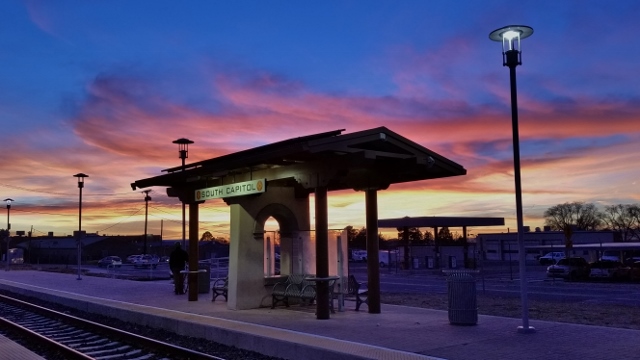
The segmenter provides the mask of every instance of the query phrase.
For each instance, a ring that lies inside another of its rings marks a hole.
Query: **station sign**
[[[213,187],[195,190],[195,197],[196,201],[221,198],[240,196],[263,193],[266,191],[266,179],[258,179],[249,181]]]

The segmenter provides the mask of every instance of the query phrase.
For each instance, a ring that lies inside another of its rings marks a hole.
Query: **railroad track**
[[[96,359],[123,360],[136,359],[143,360],[172,359],[225,360],[221,358],[135,334],[52,310],[33,304],[6,296],[0,294],[0,324],[8,331],[18,333],[28,341],[36,341],[56,352],[62,354],[63,358],[72,360],[79,359]]]

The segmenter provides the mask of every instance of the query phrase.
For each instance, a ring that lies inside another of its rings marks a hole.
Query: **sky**
[[[11,231],[33,231],[33,235],[71,235],[79,226],[79,193],[75,173],[88,173],[82,195],[82,230],[107,235],[144,234],[145,195],[130,188],[132,181],[159,175],[164,169],[180,165],[177,146],[171,141],[184,137],[193,140],[187,164],[290,138],[341,129],[348,133],[383,126],[466,167],[466,176],[394,185],[378,193],[379,218],[430,216],[504,216],[504,228],[472,228],[469,233],[515,231],[516,216],[514,188],[509,69],[502,66],[502,44],[489,40],[489,32],[507,25],[529,25],[535,32],[522,42],[522,66],[517,66],[517,76],[524,224],[532,228],[544,226],[543,213],[550,206],[579,200],[601,206],[640,203],[640,85],[638,65],[640,61],[640,1],[557,1],[447,0],[411,1],[172,1],[156,0],[68,1],[4,0],[0,6],[0,199],[13,198],[10,214]],[[176,198],[168,198],[164,188],[153,188],[148,213],[148,233],[181,239],[181,206]],[[365,226],[364,193],[343,191],[329,193],[329,228]],[[228,238],[229,210],[222,201],[207,201],[201,207],[200,231]]]

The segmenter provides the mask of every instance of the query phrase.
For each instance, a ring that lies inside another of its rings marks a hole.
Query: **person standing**
[[[180,243],[176,243],[174,250],[170,253],[169,264],[170,268],[174,281],[174,290],[175,294],[184,294],[184,277],[180,272],[185,269],[185,266],[188,262],[188,253],[182,249]]]

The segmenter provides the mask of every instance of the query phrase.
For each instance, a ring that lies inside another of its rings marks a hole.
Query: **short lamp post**
[[[5,203],[6,201],[7,213],[7,219],[6,240],[6,244],[7,242],[6,249],[6,271],[9,271],[10,267],[10,227],[11,229],[10,220],[10,214],[11,204],[14,200],[10,198],[4,199]]]
[[[77,280],[82,280],[81,273],[81,268],[82,246],[82,204],[82,190],[84,186],[84,178],[89,177],[89,176],[83,173],[79,173],[72,176],[79,178],[78,179],[79,197],[79,223],[77,235]]]
[[[143,243],[144,249],[144,254],[147,254],[147,236],[148,212],[148,202],[152,200],[152,198],[148,195],[151,190],[145,190],[141,193],[144,193],[145,195],[144,199],[145,203],[145,213],[144,234],[144,239]]]
[[[518,327],[518,332],[525,333],[531,333],[535,332],[535,328],[529,327],[526,271],[526,250],[524,245],[523,232],[523,218],[520,161],[518,119],[517,94],[516,79],[516,67],[522,64],[521,59],[521,40],[526,38],[533,34],[533,30],[530,26],[514,25],[510,25],[491,32],[489,36],[491,40],[501,42],[503,50],[503,66],[508,66],[510,70],[511,103],[514,168],[517,226],[517,239],[519,246],[519,263],[522,313],[522,326]]]
[[[178,144],[179,148],[179,157],[182,161],[182,171],[185,172],[185,161],[188,156],[188,148],[189,144],[193,144],[193,141],[185,138],[181,138],[173,141],[174,144]],[[182,245],[183,249],[186,249],[185,238],[186,240],[186,230],[185,207],[185,203],[186,202],[182,201]]]

